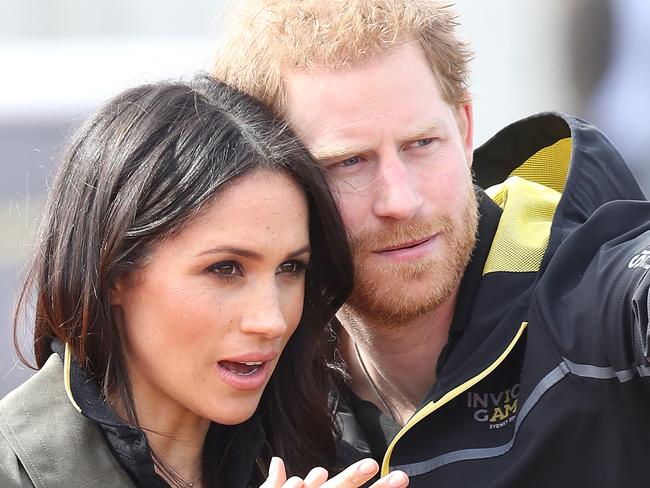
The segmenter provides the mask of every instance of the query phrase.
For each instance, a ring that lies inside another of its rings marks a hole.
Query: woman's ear
[[[119,279],[111,288],[109,292],[109,300],[110,312],[113,322],[120,333],[123,329],[124,322],[123,305],[123,299],[126,287],[123,279]]]
[[[122,305],[122,299],[125,287],[124,279],[121,277],[114,283],[109,292],[109,304],[112,306],[118,306]]]

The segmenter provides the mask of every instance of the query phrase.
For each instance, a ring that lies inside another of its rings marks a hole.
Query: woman
[[[333,423],[327,409],[327,386],[331,376],[324,358],[332,358],[332,341],[327,322],[349,293],[351,264],[341,223],[321,174],[291,133],[250,98],[215,80],[200,78],[191,83],[163,83],[130,89],[106,104],[79,130],[61,164],[46,206],[33,262],[19,301],[17,319],[35,302],[33,343],[38,373],[0,402],[0,484],[4,486],[39,486],[247,487],[263,483],[272,454],[283,458],[289,473],[308,476],[287,481],[282,460],[274,459],[265,486],[358,487],[376,472],[374,460],[356,464],[329,480],[320,466],[332,465],[336,456]],[[385,478],[375,486],[390,486]]]

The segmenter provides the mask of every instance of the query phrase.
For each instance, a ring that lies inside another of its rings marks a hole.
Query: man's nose
[[[416,214],[422,205],[422,197],[417,188],[417,183],[406,164],[395,154],[378,164],[378,173],[375,183],[375,199],[373,203],[373,211],[377,217],[399,220],[408,220]]]
[[[287,332],[288,326],[279,298],[277,287],[273,285],[260,285],[255,287],[255,292],[251,294],[250,299],[247,304],[241,312],[242,316],[240,323],[240,330],[245,333],[261,335],[269,339],[275,339],[281,337]]]

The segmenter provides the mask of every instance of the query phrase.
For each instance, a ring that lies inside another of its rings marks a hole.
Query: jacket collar
[[[465,328],[469,322],[472,305],[479,286],[483,271],[502,212],[501,208],[492,201],[481,188],[475,187],[478,204],[478,209],[480,217],[478,222],[477,239],[470,261],[464,272],[450,330],[450,340],[453,341]]]
[[[127,488],[133,486],[133,482],[121,467],[105,442],[103,434],[96,424],[83,417],[70,403],[62,387],[63,363],[54,353],[38,372],[0,402],[0,430],[7,440],[36,488],[67,488],[71,486],[100,486],[108,488]]]
[[[86,418],[97,423],[103,432],[109,447],[120,464],[138,486],[145,486],[149,488],[166,488],[168,485],[155,471],[148,440],[144,432],[139,428],[125,423],[112,409],[105,400],[97,382],[88,376],[85,370],[80,367],[70,348],[57,341],[53,341],[52,348],[64,362],[64,381],[66,394],[72,406]],[[234,455],[229,456],[226,476],[229,487],[246,487],[254,469],[256,460],[262,450],[265,440],[265,435],[260,419],[256,415],[244,423],[236,426],[222,426],[213,424],[208,435],[216,435],[226,437],[232,441],[229,448]]]
[[[468,265],[462,279],[454,316],[450,330],[449,341],[443,350],[439,359],[437,368],[438,373],[445,363],[446,359],[462,336],[470,320],[473,302],[479,286],[483,270],[501,214],[501,209],[479,187],[475,188],[479,209],[479,216],[477,242]],[[331,392],[331,400],[337,419],[341,428],[342,436],[337,445],[337,457],[339,466],[346,466],[363,458],[374,456],[363,429],[355,415],[352,407],[353,401],[350,396],[355,394],[344,384],[338,391]],[[429,401],[435,390],[425,397],[423,403]]]
[[[556,210],[547,253],[541,267],[543,269],[557,247],[577,226],[583,223],[601,206],[610,201],[622,199],[635,200],[646,200],[645,196],[618,150],[596,127],[574,116],[557,112],[543,112],[517,121],[501,130],[475,151],[473,167],[476,183],[483,188],[499,184],[512,175],[518,175],[551,188],[562,194]]]

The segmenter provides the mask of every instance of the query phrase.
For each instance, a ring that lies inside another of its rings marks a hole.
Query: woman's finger
[[[393,471],[372,484],[370,488],[404,488],[408,486],[409,482],[408,476],[404,472],[400,471]]]
[[[377,462],[371,459],[365,459],[350,466],[340,473],[320,486],[323,488],[358,488],[368,481],[378,472],[379,468]]]
[[[296,476],[293,476],[282,485],[282,488],[304,488],[304,483],[302,479]]]
[[[264,483],[259,488],[283,488],[283,486],[286,481],[286,472],[283,460],[278,457],[272,457],[269,466],[269,471],[268,476]]]
[[[311,470],[307,475],[304,480],[304,488],[320,488],[322,484],[326,482],[329,475],[327,470],[321,467],[316,467]]]

